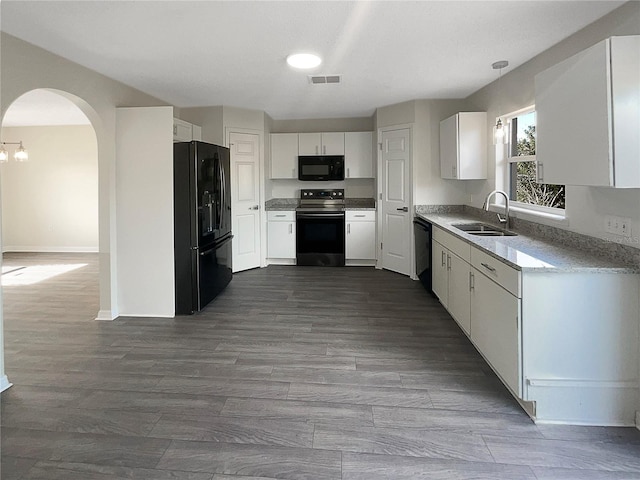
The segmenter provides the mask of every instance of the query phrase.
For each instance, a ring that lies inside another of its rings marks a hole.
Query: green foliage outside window
[[[563,185],[543,184],[537,182],[536,165],[534,161],[522,161],[514,164],[515,173],[517,177],[516,182],[516,201],[524,203],[562,209],[565,209],[565,188]],[[535,155],[536,150],[535,125],[531,125],[524,130],[524,137],[518,139],[516,147],[517,156],[526,156]]]

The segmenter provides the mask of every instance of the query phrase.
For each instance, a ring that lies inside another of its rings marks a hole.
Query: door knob
[[[408,207],[404,206],[406,207],[398,208],[397,207],[397,211],[409,212],[408,211]]]
[[[255,206],[249,207],[249,210],[259,210],[259,206],[257,205],[253,205]]]

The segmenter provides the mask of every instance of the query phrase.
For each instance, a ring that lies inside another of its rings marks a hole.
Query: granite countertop
[[[477,247],[501,261],[521,271],[549,272],[621,273],[640,273],[640,266],[631,263],[627,263],[578,248],[559,245],[560,242],[519,233],[518,230],[513,230],[518,236],[490,237],[474,236],[452,226],[452,224],[477,222],[490,223],[483,219],[466,213],[450,212],[448,213],[416,213],[415,215],[425,220],[472,245]]]
[[[295,210],[299,204],[299,199],[295,198],[275,198],[267,201],[264,208],[268,211],[288,211]],[[371,198],[345,198],[345,210],[375,210],[375,199]]]

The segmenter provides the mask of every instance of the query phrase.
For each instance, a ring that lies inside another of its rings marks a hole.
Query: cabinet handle
[[[365,215],[363,214],[356,214],[358,215],[354,215],[354,217],[365,217]]]
[[[319,152],[319,148],[317,144],[315,147],[315,150],[316,156]]]
[[[536,169],[537,179],[539,183],[543,183],[543,163],[541,162],[536,162]]]
[[[292,224],[289,224],[289,234],[292,234]]]
[[[350,224],[347,224],[347,234],[350,234]]]
[[[445,267],[446,257],[445,258],[446,253],[443,251],[442,250],[441,257],[441,266],[444,267]]]
[[[472,291],[473,291],[475,286],[474,281],[474,276],[473,272],[470,271],[469,274],[469,290]]]
[[[457,166],[453,166],[452,169],[452,174],[453,178],[457,178]]]
[[[351,169],[347,168],[347,178],[351,177],[350,176],[350,170]]]
[[[481,265],[493,273],[497,272],[496,271],[496,269],[485,263],[481,263]]]
[[[449,255],[447,255],[447,270],[451,270],[451,256]]]
[[[323,146],[323,154],[326,154],[326,146]]]
[[[275,217],[286,217],[286,214],[276,214]]]
[[[292,170],[292,178],[296,178],[296,170],[294,167]]]
[[[173,128],[173,134],[176,135],[177,135],[177,125],[174,125]]]

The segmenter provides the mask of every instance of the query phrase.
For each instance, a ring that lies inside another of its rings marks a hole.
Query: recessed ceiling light
[[[317,55],[305,53],[298,54],[292,54],[287,57],[287,63],[292,67],[302,69],[307,69],[315,67],[319,65],[323,61]]]

